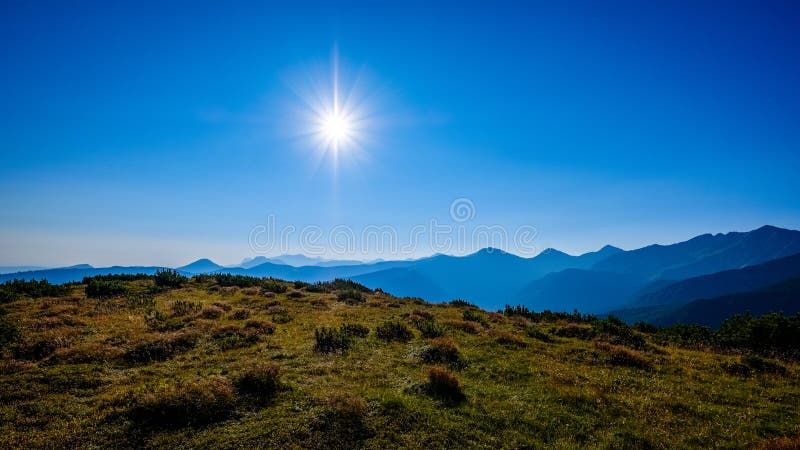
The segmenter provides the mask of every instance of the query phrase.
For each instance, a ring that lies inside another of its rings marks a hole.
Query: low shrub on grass
[[[352,342],[352,337],[340,329],[334,328],[323,327],[315,329],[315,351],[322,353],[327,353],[338,352],[343,353],[350,349]]]
[[[619,319],[613,316],[609,316],[605,319],[594,322],[593,327],[595,334],[615,345],[622,345],[640,350],[648,348],[645,338],[638,334],[630,327],[625,323]]]
[[[230,350],[230,349],[246,347],[257,343],[259,339],[259,334],[245,328],[240,328],[235,325],[228,325],[214,330],[211,336],[218,347],[222,350]]]
[[[171,304],[170,308],[173,316],[182,316],[195,314],[201,310],[202,306],[197,302],[186,300],[177,300]]]
[[[343,302],[350,305],[362,304],[366,301],[364,295],[359,291],[353,289],[349,289],[341,292],[337,295],[337,301]]]
[[[293,316],[292,316],[287,312],[289,311],[281,311],[283,312],[276,313],[272,315],[272,319],[274,323],[280,324],[284,324],[289,322],[293,320]]]
[[[276,364],[259,362],[248,368],[237,377],[234,383],[238,391],[243,394],[262,402],[269,400],[277,393],[281,386],[280,379],[280,367]]]
[[[413,332],[402,322],[394,320],[395,321],[386,321],[384,322],[376,328],[376,333],[377,337],[387,342],[395,341],[402,342],[407,342],[413,338]]]
[[[366,422],[369,411],[369,406],[363,398],[352,394],[343,393],[330,395],[324,402],[318,416],[311,425],[313,434],[314,447],[321,448],[341,449],[360,448],[362,441],[373,434]]]
[[[465,398],[457,377],[447,369],[439,367],[433,367],[429,369],[428,376],[427,390],[430,395],[441,399],[447,402],[459,402],[464,400]]]
[[[93,279],[89,279],[85,289],[85,293],[88,298],[92,298],[103,299],[122,296],[128,293],[128,287],[124,282],[118,281],[108,281],[100,279]]]
[[[354,337],[363,338],[367,337],[370,331],[368,327],[360,324],[345,324],[340,327],[341,331],[349,336]]]
[[[158,331],[162,332],[179,330],[185,326],[192,319],[187,320],[181,317],[168,316],[160,311],[153,311],[144,316],[146,328],[150,331]]]
[[[249,310],[243,309],[238,309],[232,313],[230,317],[235,320],[245,320],[249,318],[250,314]]]
[[[463,362],[458,345],[450,338],[446,337],[439,337],[432,340],[429,345],[425,346],[419,353],[420,359],[426,363],[433,364],[439,363],[459,367]]]
[[[531,326],[526,328],[525,331],[526,335],[537,340],[548,343],[552,343],[553,339],[550,335],[536,327]]]
[[[454,299],[449,302],[450,306],[461,307],[465,307],[476,308],[476,305],[462,299]]]
[[[263,320],[251,319],[246,322],[244,326],[248,332],[259,334],[272,334],[275,332],[276,328],[275,324]]]
[[[11,319],[7,316],[7,312],[4,308],[0,307],[0,350],[15,340],[19,334],[16,322]]]
[[[463,321],[469,321],[478,323],[482,325],[483,327],[488,328],[488,323],[487,319],[485,315],[475,310],[471,309],[463,310],[462,317]]]
[[[446,326],[452,329],[458,330],[470,334],[476,334],[480,333],[480,329],[476,323],[467,321],[459,320],[446,321],[445,324]]]
[[[742,376],[749,376],[760,373],[775,374],[782,374],[786,373],[786,367],[774,361],[752,354],[742,355],[739,362],[723,363],[722,369],[733,375]]]
[[[428,338],[435,338],[443,336],[445,333],[445,328],[433,319],[427,319],[423,320],[413,321],[414,326],[418,329],[423,337]]]
[[[519,336],[515,334],[505,331],[498,331],[493,334],[496,342],[505,347],[510,348],[522,348],[527,346],[527,343]]]
[[[155,287],[167,288],[172,289],[181,287],[188,279],[175,270],[171,269],[163,269],[156,272],[154,276]]]
[[[124,359],[130,362],[137,363],[142,363],[167,360],[177,354],[192,350],[197,344],[198,340],[198,336],[192,333],[175,333],[173,334],[160,336],[152,340],[141,343],[128,350],[124,355]]]
[[[584,340],[591,340],[596,334],[593,328],[589,326],[581,325],[571,323],[561,327],[554,327],[550,329],[550,333],[560,337],[573,338]]]
[[[211,320],[220,318],[225,312],[223,309],[217,306],[212,305],[208,306],[202,310],[201,317],[205,319],[209,319]]]
[[[644,355],[639,352],[622,347],[602,342],[595,342],[595,347],[600,350],[601,350],[607,355],[608,361],[611,365],[630,367],[642,369],[648,369],[652,368],[652,364],[650,362]]]
[[[236,401],[233,385],[226,378],[217,376],[188,382],[183,381],[174,383],[152,392],[144,394],[141,398],[134,399],[133,403],[128,412],[129,417],[135,422],[143,425],[162,428],[209,424],[228,417],[235,407]]]

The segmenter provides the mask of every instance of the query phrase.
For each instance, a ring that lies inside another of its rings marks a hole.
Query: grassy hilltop
[[[35,283],[7,286],[0,294],[5,312],[0,317],[0,448],[513,448],[792,448],[800,443],[800,367],[794,358],[772,358],[706,344],[704,339],[674,341],[658,330],[572,314],[544,315],[511,308],[504,314],[481,311],[465,302],[437,304],[393,296],[344,281],[311,285],[233,276],[200,276],[187,280],[171,272],[154,276],[104,276],[61,287]]]

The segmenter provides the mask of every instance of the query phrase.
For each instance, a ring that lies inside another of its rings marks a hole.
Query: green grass
[[[2,349],[0,364],[0,448],[521,448],[753,448],[783,437],[785,443],[800,436],[800,368],[797,364],[660,345],[638,331],[622,340],[606,339],[606,330],[594,331],[562,319],[538,323],[473,309],[462,304],[437,305],[359,290],[364,302],[353,302],[352,284],[303,285],[269,280],[269,286],[240,280],[216,279],[210,276],[182,281],[179,288],[155,287],[152,278],[123,281],[127,292],[147,294],[148,302],[131,301],[129,296],[99,299],[85,297],[85,285],[75,285],[62,297],[17,298],[5,304],[4,320],[12,322],[16,332]],[[326,328],[349,341],[347,351],[316,352],[315,331]],[[458,390],[445,394],[454,379]]]

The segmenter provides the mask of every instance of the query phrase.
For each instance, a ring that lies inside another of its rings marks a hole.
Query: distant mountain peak
[[[207,258],[202,258],[195,261],[184,266],[178,267],[177,270],[192,273],[197,273],[197,274],[213,272],[217,270],[224,268]]]

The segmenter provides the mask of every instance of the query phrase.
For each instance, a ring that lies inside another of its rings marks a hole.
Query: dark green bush
[[[315,329],[315,343],[314,350],[323,353],[339,352],[343,353],[350,349],[352,342],[352,337],[340,329],[324,327]]]
[[[337,296],[337,300],[351,305],[361,304],[365,302],[364,296],[361,292],[356,290],[351,289],[349,290],[341,291]]]
[[[211,333],[211,337],[220,350],[228,350],[238,348],[247,347],[256,344],[259,340],[259,333],[255,332],[251,329],[245,328],[241,328],[235,325],[228,325],[217,329]]]
[[[133,347],[124,354],[124,358],[128,361],[134,363],[144,363],[167,360],[177,354],[191,350],[197,345],[198,337],[191,333],[179,333],[177,334],[167,335],[158,337],[152,340],[141,343]]]
[[[392,341],[407,342],[413,338],[413,333],[403,322],[397,321],[385,321],[375,329],[377,337],[385,341],[390,342]]]
[[[202,306],[197,302],[186,300],[177,300],[171,304],[172,316],[182,316],[196,314],[201,310]]]
[[[189,279],[182,275],[177,271],[172,269],[161,269],[155,272],[154,278],[155,286],[162,288],[179,288]]]
[[[463,362],[458,345],[450,338],[446,337],[440,337],[434,339],[420,351],[419,355],[420,359],[426,363],[433,364],[439,363],[454,366],[460,366]]]
[[[469,302],[462,299],[454,299],[449,302],[450,306],[460,307],[464,307],[477,308],[477,306]]]
[[[128,287],[125,282],[113,280],[109,281],[91,278],[86,286],[85,291],[87,297],[92,298],[103,299],[121,296],[127,294],[129,291]]]
[[[426,338],[436,338],[445,335],[445,328],[433,319],[425,319],[421,320],[415,320],[411,323],[420,331],[422,336]]]
[[[525,329],[526,335],[537,340],[548,343],[552,343],[553,339],[550,335],[543,331],[537,327],[531,326]]]
[[[149,392],[133,399],[128,415],[133,421],[142,425],[154,427],[181,427],[208,424],[228,417],[235,408],[236,400],[232,384],[226,378],[220,376],[188,382],[181,380],[153,392]]]
[[[640,335],[635,332],[625,323],[619,319],[613,316],[609,316],[605,319],[596,321],[592,324],[595,333],[615,345],[622,345],[637,349],[646,349],[647,345],[646,340]]]
[[[489,326],[486,316],[476,310],[471,309],[463,310],[462,317],[463,321],[468,321],[475,322],[480,324],[486,328]]]
[[[259,362],[248,368],[236,378],[234,384],[239,392],[262,402],[269,400],[278,392],[281,387],[280,378],[280,368],[277,364]]]
[[[345,324],[340,327],[341,331],[349,336],[353,337],[364,338],[368,336],[369,332],[369,328],[363,325],[359,324]]]
[[[562,321],[574,323],[592,323],[597,320],[596,316],[581,314],[575,309],[572,313],[560,312],[553,312],[549,310],[545,310],[539,313],[529,310],[526,306],[522,305],[512,306],[506,304],[503,314],[509,317],[516,316],[524,317],[535,322],[550,322]]]
[[[22,280],[17,279],[8,281],[0,285],[0,303],[13,301],[22,296],[33,298],[50,297],[55,297],[67,295],[70,291],[70,287],[63,285],[55,285],[51,284],[46,280]]]
[[[427,389],[430,394],[447,402],[453,403],[463,401],[465,397],[456,376],[446,369],[438,367],[433,367],[429,369],[428,378]]]

